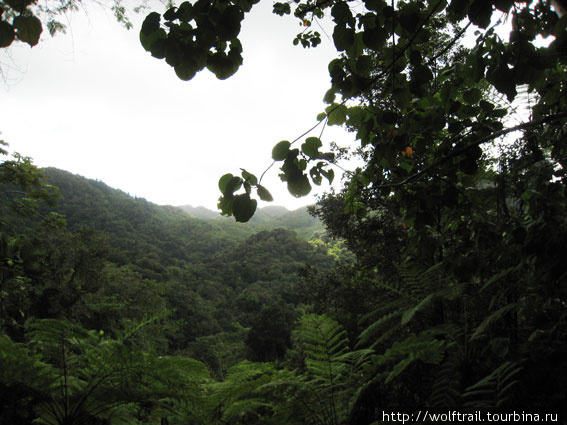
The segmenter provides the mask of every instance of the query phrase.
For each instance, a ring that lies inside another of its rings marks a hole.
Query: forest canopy
[[[320,44],[317,21],[331,18],[337,57],[328,64],[330,87],[324,95],[325,109],[312,129],[335,124],[355,133],[359,144],[355,149],[323,148],[325,141],[309,132],[292,141],[282,140],[273,147],[272,158],[291,194],[300,197],[335,176],[337,158],[356,157],[364,165],[344,172],[344,189],[322,195],[311,211],[323,221],[327,231],[302,244],[284,229],[262,232],[236,243],[220,238],[221,252],[210,240],[191,251],[198,223],[177,224],[169,240],[159,240],[161,227],[143,211],[136,217],[150,233],[132,236],[128,221],[104,224],[122,244],[108,249],[106,236],[85,228],[62,234],[48,226],[40,242],[14,233],[3,238],[0,381],[5,418],[25,424],[37,419],[47,424],[105,423],[374,424],[387,422],[383,413],[456,412],[551,414],[554,421],[567,419],[565,383],[567,379],[567,197],[567,21],[562,2],[497,0],[315,1],[274,2],[274,13],[299,20],[302,31],[289,41],[310,49]],[[257,2],[196,0],[148,14],[140,30],[141,47],[171,66],[180,79],[190,80],[205,68],[223,80],[239,71],[245,48],[238,39],[242,22]],[[219,177],[219,210],[243,223],[255,216],[258,198],[267,202],[273,197],[256,174],[244,170]],[[8,2],[2,20],[2,44],[35,41],[22,22],[37,24],[32,15],[33,4]],[[36,179],[19,180],[11,171],[14,163],[3,162],[4,182],[24,189],[32,200],[49,189]],[[210,247],[215,256],[198,265],[192,261]],[[148,318],[133,300],[142,293],[148,304]],[[23,176],[37,176],[37,171],[25,160]],[[168,249],[149,249],[153,236]]]

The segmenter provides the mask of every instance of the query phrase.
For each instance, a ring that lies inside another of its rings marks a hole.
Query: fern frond
[[[355,347],[365,346],[369,344],[373,349],[379,342],[379,340],[387,330],[393,331],[400,327],[400,320],[407,308],[407,304],[406,300],[396,300],[395,302],[391,303],[385,308],[380,308],[374,311],[372,315],[375,316],[380,312],[388,311],[384,315],[380,317],[363,330]],[[393,309],[393,312],[388,310]]]
[[[416,335],[414,333],[402,341],[397,341],[382,355],[378,357],[378,364],[382,365],[395,364],[386,375],[385,383],[388,383],[402,373],[405,369],[416,361],[420,361],[426,364],[439,364],[443,359],[448,348],[453,346],[453,343],[435,337],[443,333],[443,331],[433,328]]]
[[[520,381],[517,376],[522,372],[522,366],[515,362],[506,361],[487,376],[467,388],[462,395],[464,402],[464,407],[473,409],[482,408],[491,408],[504,407],[510,400],[513,396],[513,390]]]
[[[416,314],[425,309],[429,307],[436,298],[437,294],[435,293],[431,293],[426,296],[423,300],[411,308],[405,311],[402,316],[401,321],[401,325],[405,325],[411,321]]]
[[[36,390],[42,392],[49,388],[57,382],[57,370],[47,363],[43,361],[40,355],[30,353],[30,351],[24,344],[13,342],[7,335],[0,335],[0,381],[5,385],[23,385]]]
[[[459,406],[461,379],[461,374],[460,369],[462,361],[462,357],[456,349],[448,351],[436,374],[432,387],[431,393],[428,402],[428,407],[439,409],[454,409]]]
[[[497,322],[507,315],[511,311],[517,308],[516,303],[511,303],[495,311],[483,320],[481,324],[476,328],[474,333],[470,337],[471,341],[476,339],[482,336],[488,328],[489,328],[496,322]]]

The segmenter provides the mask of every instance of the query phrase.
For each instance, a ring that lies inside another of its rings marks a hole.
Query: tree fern
[[[435,365],[440,364],[444,357],[447,349],[454,344],[444,339],[438,339],[437,336],[444,335],[444,330],[433,328],[416,335],[412,334],[402,341],[397,341],[381,355],[377,358],[379,366],[389,365],[384,374],[384,382],[387,384],[398,376],[409,366],[415,362],[420,361],[426,364]]]
[[[203,393],[201,387],[208,378],[208,372],[205,365],[195,360],[178,357],[157,356],[140,350],[128,342],[135,332],[143,327],[137,324],[130,330],[126,330],[119,339],[106,338],[101,332],[89,331],[66,321],[47,319],[36,321],[32,326],[30,344],[38,355],[53,367],[55,377],[49,388],[44,388],[45,400],[37,407],[41,422],[50,425],[71,425],[87,423],[94,418],[109,418],[123,406],[140,403],[150,406],[159,414],[167,413],[180,417],[187,417],[186,413],[191,407],[193,419],[199,416],[206,417],[205,413],[200,414],[195,407],[201,404]],[[152,323],[150,318],[144,323]]]
[[[431,315],[436,305],[444,299],[453,300],[461,295],[464,286],[452,283],[442,272],[441,268],[443,264],[439,263],[426,269],[418,265],[407,264],[399,267],[398,271],[400,278],[399,284],[379,282],[375,282],[392,300],[381,305],[377,309],[361,318],[361,323],[369,323],[369,319],[374,319],[360,334],[357,346],[368,346],[375,348],[395,335],[403,334],[403,329],[407,329],[407,325],[422,315]]]
[[[226,423],[241,423],[252,419],[256,421],[262,418],[263,423],[272,423],[276,417],[281,418],[282,414],[286,418],[286,410],[281,408],[286,406],[287,399],[285,395],[286,388],[294,388],[301,384],[299,380],[287,370],[278,371],[272,363],[255,363],[248,361],[243,361],[230,368],[226,377],[223,382],[209,384],[206,388],[209,393],[209,400],[213,403],[211,420]],[[284,420],[278,423],[288,423]]]
[[[359,391],[358,379],[361,375],[372,351],[368,350],[349,350],[345,329],[334,320],[326,316],[304,315],[298,329],[294,332],[295,350],[302,353],[304,364],[302,369],[294,371],[285,369],[277,370],[272,364],[243,362],[231,368],[225,382],[210,385],[217,405],[213,419],[228,423],[244,423],[248,421],[259,421],[266,424],[294,424],[338,425],[345,422]]]
[[[21,343],[13,342],[7,335],[0,335],[0,383],[9,386],[16,384],[21,384],[35,391],[40,391],[53,385],[57,379],[56,373],[52,365],[43,361],[41,355],[31,353],[28,347]]]
[[[307,389],[306,396],[310,398],[313,410],[310,415],[311,423],[332,424],[339,424],[344,422],[355,400],[360,387],[356,382],[356,376],[360,376],[364,365],[370,359],[371,350],[363,350],[349,351],[346,331],[335,321],[327,316],[305,315],[295,336],[298,344],[302,346],[305,354],[305,374],[307,381]]]

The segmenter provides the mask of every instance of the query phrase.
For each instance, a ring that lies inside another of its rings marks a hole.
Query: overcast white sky
[[[330,85],[327,66],[335,53],[332,43],[323,34],[323,46],[307,50],[293,46],[292,41],[299,28],[297,20],[289,17],[281,18],[271,14],[272,1],[263,0],[246,18],[240,37],[244,48],[244,63],[236,75],[225,81],[218,80],[206,70],[187,83],[179,80],[171,67],[143,50],[138,39],[140,16],[133,30],[128,31],[115,22],[111,12],[97,6],[69,15],[69,31],[53,38],[46,34],[35,48],[19,44],[2,53],[0,59],[4,82],[0,82],[0,132],[12,150],[31,157],[36,165],[57,167],[90,178],[97,179],[131,194],[159,204],[204,206],[215,210],[219,194],[217,184],[219,177],[227,172],[238,173],[241,167],[259,176],[270,163],[271,149],[279,140],[292,140],[316,123],[315,116],[325,108],[321,98]],[[274,204],[294,208],[314,202],[312,196],[298,200],[289,195],[277,176],[278,169],[274,167],[263,181],[275,198]],[[336,128],[326,128],[322,141],[347,143],[353,137]]]

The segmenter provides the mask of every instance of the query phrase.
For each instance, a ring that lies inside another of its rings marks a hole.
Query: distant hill
[[[177,206],[191,216],[197,218],[209,220],[223,218],[218,211],[214,211],[201,206],[195,207],[189,205]]]
[[[109,235],[113,252],[112,261],[120,264],[151,257],[155,261],[165,267],[183,262],[199,261],[222,249],[230,249],[258,232],[280,228],[295,231],[301,239],[308,240],[317,232],[323,229],[321,223],[307,213],[305,208],[289,211],[283,207],[266,207],[259,210],[254,220],[249,223],[236,223],[232,217],[222,217],[215,212],[202,207],[184,207],[162,206],[149,202],[142,198],[135,198],[122,191],[110,187],[101,181],[89,179],[55,168],[45,168],[44,172],[48,183],[59,188],[61,195],[55,211],[65,216],[70,231],[77,230],[86,225]],[[6,230],[20,231],[20,227],[34,224],[9,217]],[[43,213],[47,214],[52,209],[44,207]]]
[[[304,239],[308,239],[315,233],[323,229],[322,225],[318,218],[311,216],[308,212],[306,207],[302,207],[291,211],[282,206],[268,206],[258,209],[250,221],[249,225],[258,230],[263,230],[279,228],[283,228],[295,231]],[[195,207],[188,205],[177,207],[191,216],[205,220],[234,221],[232,217],[225,217],[216,212],[201,206]]]

